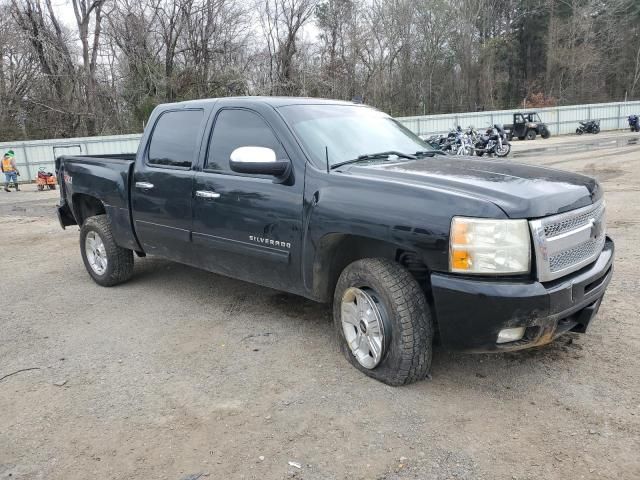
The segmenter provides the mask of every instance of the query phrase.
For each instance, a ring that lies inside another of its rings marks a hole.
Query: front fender
[[[358,258],[369,256],[383,256],[395,261],[398,251],[413,252],[432,271],[448,271],[448,241],[451,219],[455,215],[490,216],[503,217],[504,213],[495,205],[462,194],[413,185],[361,177],[357,178],[347,174],[322,172],[308,167],[305,190],[301,264],[304,287],[315,298],[318,294],[318,285],[323,285],[324,277],[319,282],[318,276],[335,274],[326,272],[336,263],[340,264],[342,252],[334,247],[345,239],[351,239],[350,252]]]

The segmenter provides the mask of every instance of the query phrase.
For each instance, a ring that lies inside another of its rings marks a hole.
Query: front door
[[[299,177],[288,184],[274,183],[274,177],[263,175],[249,175],[234,173],[229,166],[229,159],[232,151],[242,146],[259,146],[273,149],[279,159],[287,158],[287,153],[269,125],[258,113],[245,109],[222,108],[217,112],[208,150],[202,172],[196,172],[194,184],[193,225],[193,241],[198,263],[203,268],[237,278],[268,286],[290,290],[292,282],[299,280],[299,270],[291,267],[292,262],[298,264],[301,246],[301,232],[303,172],[297,172]]]
[[[526,128],[525,119],[522,114],[515,114],[514,117],[513,134],[517,137],[524,137],[526,133]]]
[[[146,253],[153,254],[188,263],[189,261],[192,206],[192,196],[194,172],[191,167],[196,161],[203,133],[204,115],[203,110],[178,110],[163,112],[156,122],[147,148],[143,154],[143,159],[136,164],[132,196],[135,230]]]

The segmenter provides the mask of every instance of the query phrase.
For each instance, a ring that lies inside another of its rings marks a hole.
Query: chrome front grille
[[[598,218],[602,216],[604,212],[604,204],[601,202],[599,206],[595,210],[591,211],[591,210],[575,216],[571,216],[545,225],[544,228],[546,238],[550,238],[564,233],[568,231],[576,229],[589,223],[592,218]]]
[[[563,251],[549,258],[549,266],[551,272],[556,272],[581,262],[584,258],[589,258],[600,252],[602,249],[602,245],[596,238],[575,247]]]
[[[596,260],[604,246],[606,234],[605,229],[605,206],[603,200],[592,205],[565,213],[536,220],[530,222],[534,246],[539,281],[549,281],[571,273]]]

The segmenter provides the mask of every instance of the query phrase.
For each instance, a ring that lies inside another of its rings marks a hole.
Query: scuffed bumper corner
[[[607,237],[603,250],[595,262],[579,271],[552,282],[542,283],[535,281],[509,281],[494,279],[481,279],[463,278],[455,275],[434,273],[431,277],[431,282],[435,308],[442,344],[449,349],[473,352],[509,351],[528,348],[548,343],[567,331],[584,333],[598,311],[604,294],[613,274],[614,242]],[[525,336],[520,340],[502,344],[497,344],[498,333],[504,328],[525,327]]]

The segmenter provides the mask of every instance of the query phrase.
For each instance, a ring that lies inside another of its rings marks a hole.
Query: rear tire
[[[120,247],[115,242],[109,221],[105,215],[99,215],[88,218],[83,224],[80,231],[80,248],[82,257],[86,270],[95,282],[102,286],[109,287],[125,282],[131,278],[134,264],[133,251]]]
[[[334,323],[342,351],[352,365],[365,374],[386,384],[395,386],[407,384],[423,379],[428,375],[431,365],[433,337],[433,321],[425,296],[418,283],[408,271],[396,263],[385,259],[364,259],[353,262],[344,269],[338,280],[334,294],[333,307]],[[379,356],[371,343],[374,332],[368,316],[372,310],[377,313],[383,334],[379,342],[381,349]],[[351,347],[347,341],[347,334],[351,339]],[[352,321],[353,314],[358,321]]]
[[[535,140],[537,135],[535,130],[531,129],[527,131],[526,135],[526,139],[529,140]]]
[[[595,134],[599,134],[600,132],[600,128],[599,126],[595,126],[593,130],[594,135]]]
[[[525,140],[526,137],[524,136],[518,136],[517,138],[522,141]]]

